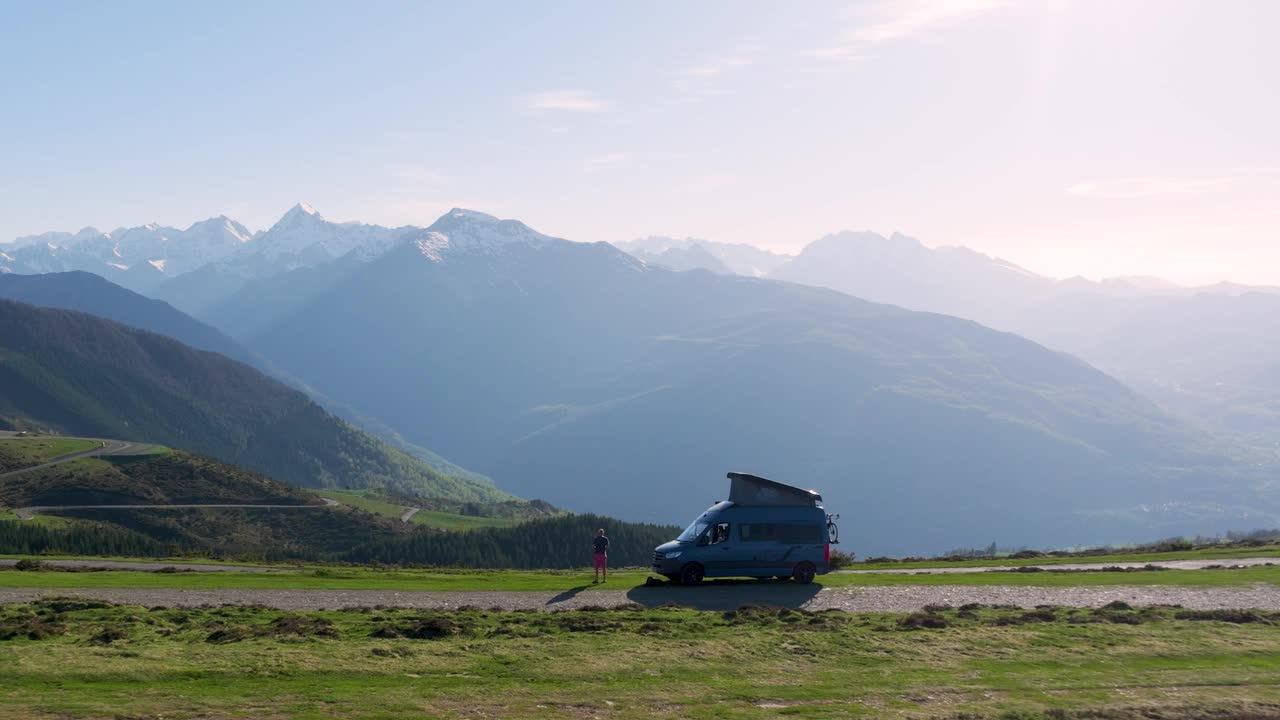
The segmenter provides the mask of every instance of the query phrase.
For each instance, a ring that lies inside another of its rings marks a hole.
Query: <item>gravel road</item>
[[[44,564],[58,567],[150,571],[166,567],[203,572],[275,572],[292,568],[184,562],[137,561],[41,559]],[[1141,567],[1152,565],[1173,569],[1196,570],[1210,566],[1247,567],[1262,565],[1280,564],[1280,557],[1163,561],[1150,563],[1083,563],[1037,566],[1049,570],[1099,570],[1110,567]],[[969,567],[957,568],[943,567],[902,570],[842,570],[835,573],[848,574],[943,574],[1008,571],[1009,567]],[[207,505],[170,505],[116,506],[80,506],[99,508],[250,507],[254,508],[275,507],[286,509],[313,508],[319,506]],[[74,508],[20,508],[18,514],[31,511]],[[13,566],[17,560],[0,558],[0,566]],[[323,497],[326,506],[334,506],[339,503]]]
[[[701,587],[645,587],[617,591],[580,588],[560,593],[538,592],[476,591],[279,590],[259,589],[178,590],[174,589],[0,589],[0,603],[26,602],[45,596],[77,596],[119,603],[169,607],[229,604],[259,604],[286,610],[338,609],[379,605],[428,609],[445,609],[469,606],[510,610],[557,610],[591,606],[612,606],[629,603],[657,606],[668,603],[708,610],[730,610],[746,604],[798,607],[810,610],[836,609],[851,612],[910,612],[929,604],[959,605],[972,602],[1015,605],[1030,608],[1040,605],[1095,607],[1117,600],[1134,605],[1170,604],[1195,609],[1244,608],[1280,610],[1280,587],[1265,585],[1237,589],[1158,586],[1144,587],[1126,586],[1057,588],[998,586],[896,586],[820,589],[816,586],[739,584],[725,585],[708,584]]]

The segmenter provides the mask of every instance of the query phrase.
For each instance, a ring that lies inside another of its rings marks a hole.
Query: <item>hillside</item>
[[[82,458],[50,467],[18,474],[0,480],[0,504],[12,507],[117,504],[277,504],[296,505],[321,504],[314,495],[256,473],[181,451],[163,451],[135,456]]]
[[[1268,292],[1225,293],[1203,292],[1191,295],[1158,295],[1141,298],[1115,298],[1095,294],[1067,296],[1028,309],[1019,323],[1027,334],[1055,347],[1078,354],[1182,416],[1276,451],[1275,437],[1280,430],[1280,345],[1273,340],[1280,335],[1280,294]]]
[[[48,428],[68,434],[143,440],[203,454],[298,485],[313,487],[386,487],[414,495],[483,502],[510,498],[492,486],[448,476],[333,417],[301,393],[221,355],[192,349],[168,338],[76,312],[40,308],[0,300],[0,417],[12,424]]]
[[[34,520],[0,520],[0,552],[58,551],[85,554],[111,554],[122,552],[140,555],[203,554],[276,558],[321,559],[365,543],[389,541],[408,530],[399,523],[363,512],[328,506],[314,494],[244,469],[185,452],[159,448],[141,455],[88,457],[0,478],[0,507],[68,507],[64,510],[46,509]],[[85,505],[265,505],[271,508],[127,508],[73,509]],[[40,440],[4,440],[5,447],[40,442]]]
[[[408,443],[397,433],[376,419],[336,403],[308,387],[213,327],[187,315],[165,302],[145,297],[89,272],[77,271],[37,275],[0,274],[0,298],[14,300],[34,305],[80,311],[110,319],[122,324],[170,337],[195,349],[216,352],[256,368],[275,379],[304,391],[327,410],[366,432],[423,461],[442,475],[464,478],[488,485],[493,484],[489,479],[452,463],[426,448]]]
[[[122,551],[141,556],[200,554],[230,557],[348,561],[481,567],[558,568],[583,566],[589,538],[597,527],[607,527],[617,546],[615,564],[645,565],[654,547],[678,533],[678,528],[631,524],[593,515],[549,515],[522,523],[518,517],[484,518],[422,510],[420,521],[405,523],[398,519],[404,508],[365,493],[321,491],[340,505],[326,506],[317,495],[242,469],[185,452],[160,449],[143,455],[90,457],[0,478],[0,508],[42,507],[43,522],[0,518],[0,553],[56,551],[83,554],[111,554]],[[277,507],[192,508],[163,505],[260,505]],[[75,508],[82,505],[157,505],[149,508]],[[40,440],[6,440],[0,447],[36,443]]]
[[[276,297],[307,297],[264,326],[271,310],[245,302],[241,322],[230,316],[222,328],[335,399],[383,419],[411,442],[426,444],[514,490],[575,510],[597,511],[634,520],[685,522],[723,494],[723,472],[740,468],[822,490],[832,511],[845,513],[848,538],[863,552],[914,552],[1008,537],[1042,545],[1124,541],[1166,532],[1268,524],[1278,509],[1258,491],[1263,474],[1111,378],[1068,356],[967,321],[866,302],[834,292],[767,280],[668,271],[643,264],[608,245],[575,243],[542,235],[518,223],[456,209],[429,228],[429,237],[405,242],[317,287],[312,274],[286,273],[271,282]]]
[[[103,317],[119,323],[167,336],[195,349],[211,351],[250,365],[259,366],[262,361],[238,343],[213,327],[194,319],[164,302],[145,297],[90,272],[75,271],[36,275],[0,274],[0,299],[12,300],[38,306],[78,311]]]

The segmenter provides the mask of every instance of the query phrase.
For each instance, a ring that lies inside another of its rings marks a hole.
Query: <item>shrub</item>
[[[839,570],[845,568],[854,564],[857,556],[853,553],[848,553],[834,549],[831,550],[828,564],[829,570]]]
[[[401,625],[384,625],[376,629],[371,633],[371,637],[382,638],[433,639],[438,639],[458,633],[461,629],[457,624],[448,618],[442,617],[430,617],[417,619]]]
[[[1182,620],[1205,621],[1217,621],[1237,624],[1260,623],[1269,623],[1269,617],[1255,610],[1225,609],[1214,609],[1212,610],[1184,610],[1175,614],[1175,619]]]
[[[67,628],[62,623],[51,621],[46,618],[27,616],[8,619],[0,622],[0,641],[6,641],[23,638],[34,640],[41,640],[51,637],[64,634]]]
[[[248,628],[241,626],[225,626],[213,630],[206,638],[206,642],[212,644],[225,644],[239,642],[250,637],[252,633]]]
[[[950,623],[946,617],[935,613],[925,612],[914,612],[900,619],[897,624],[900,629],[907,630],[932,629],[941,629],[949,627]]]
[[[74,612],[87,610],[104,609],[112,607],[112,603],[94,600],[90,600],[71,597],[54,597],[40,600],[32,603],[34,607],[55,613]]]
[[[128,639],[128,634],[127,629],[116,626],[111,626],[103,629],[89,640],[91,643],[97,645],[109,645],[117,641]]]
[[[334,637],[338,634],[329,621],[324,619],[313,618],[297,615],[286,615],[276,618],[269,626],[267,632],[276,636],[291,635],[302,637]]]

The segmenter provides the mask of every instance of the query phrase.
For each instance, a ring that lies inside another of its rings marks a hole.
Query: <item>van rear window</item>
[[[745,523],[740,525],[739,536],[743,542],[776,542],[788,544],[814,544],[824,542],[823,528],[810,524],[754,523]]]

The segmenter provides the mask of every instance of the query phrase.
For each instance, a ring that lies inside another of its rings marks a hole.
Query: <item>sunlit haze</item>
[[[838,229],[901,231],[931,245],[965,245],[1051,276],[1157,275],[1182,283],[1280,283],[1280,93],[1275,92],[1280,2],[892,0],[886,2],[514,3],[460,4],[194,3],[7,4],[0,8],[0,179],[0,239],[92,225],[104,230],[152,222],[180,226],[223,213],[261,230],[302,199],[334,220],[426,225],[455,205],[522,220],[541,231],[570,239],[619,241],[656,234],[749,243],[790,253]]]

